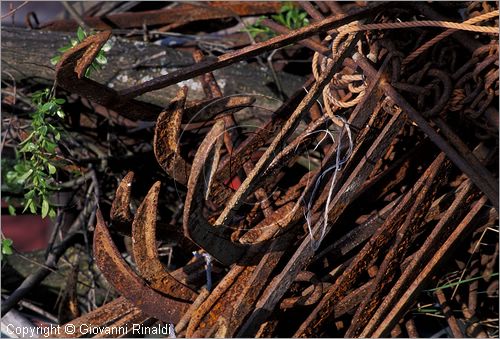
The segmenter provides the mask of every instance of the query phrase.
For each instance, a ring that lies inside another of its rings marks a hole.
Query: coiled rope
[[[338,47],[345,36],[351,34],[362,31],[426,27],[440,27],[449,29],[429,41],[414,51],[403,62],[403,66],[412,61],[419,55],[439,41],[459,30],[491,34],[499,34],[499,27],[477,26],[475,24],[495,17],[499,15],[499,10],[495,10],[464,21],[461,23],[445,21],[434,21],[430,20],[420,21],[402,22],[363,24],[357,21],[352,22],[339,28],[337,36],[334,39],[330,36],[326,36],[325,41],[331,41],[332,56],[335,57],[338,51]],[[323,90],[323,100],[325,104],[326,113],[332,118],[333,122],[342,127],[343,125],[340,120],[336,118],[332,107],[351,107],[357,105],[362,99],[365,93],[366,83],[359,86],[354,86],[351,82],[358,81],[362,81],[362,75],[344,75],[339,73]],[[332,60],[324,57],[316,52],[313,57],[312,62],[312,71],[315,78],[318,79],[326,64]],[[343,101],[333,96],[332,89],[335,91],[343,86],[347,87],[351,93],[358,94],[355,98],[349,101]]]

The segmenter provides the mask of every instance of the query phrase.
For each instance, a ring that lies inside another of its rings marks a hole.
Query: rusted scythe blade
[[[110,218],[112,222],[114,227],[119,228],[117,229],[129,228],[132,222],[133,217],[130,208],[131,190],[132,182],[134,178],[134,172],[130,171],[122,180],[119,185],[116,191],[115,197],[112,203],[110,214]]]
[[[159,260],[156,242],[156,227],[158,196],[161,184],[158,180],[152,187],[136,212],[132,226],[132,245],[135,262],[142,278],[149,282],[154,289],[181,300],[193,301],[197,298],[197,293],[175,279],[169,274],[164,266]]]
[[[96,214],[97,224],[95,228],[93,248],[95,258],[97,265],[109,283],[113,285],[123,296],[137,307],[149,315],[165,322],[172,323],[177,323],[190,304],[168,298],[148,287],[144,281],[134,273],[121,256],[113,242],[101,213],[99,209]]]
[[[56,84],[69,92],[77,94],[116,112],[125,117],[134,120],[140,119],[144,120],[150,115],[156,116],[159,112],[158,108],[159,107],[135,100],[131,100],[127,102],[120,100],[117,92],[106,86],[85,77],[84,75],[86,70],[91,64],[97,54],[110,36],[112,32],[102,32],[88,37],[84,41],[67,51],[62,57],[56,68]]]
[[[234,243],[222,234],[223,230],[220,228],[214,228],[205,218],[203,214],[204,199],[207,189],[206,185],[210,180],[205,174],[210,173],[209,178],[213,177],[216,164],[213,164],[213,159],[216,158],[217,150],[222,144],[222,137],[224,130],[224,124],[222,120],[218,120],[206,136],[198,149],[194,159],[188,183],[188,190],[185,202],[183,221],[184,234],[216,259],[225,265],[229,265],[241,258],[248,248],[248,246]]]

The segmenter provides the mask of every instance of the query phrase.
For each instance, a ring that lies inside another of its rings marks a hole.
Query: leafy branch
[[[55,177],[61,161],[55,161],[58,157],[56,153],[57,143],[60,139],[64,129],[56,124],[57,119],[64,119],[65,114],[61,106],[65,103],[65,99],[55,98],[55,88],[47,89],[35,92],[32,96],[32,102],[36,108],[32,115],[31,125],[28,130],[28,135],[19,145],[20,149],[16,150],[16,163],[11,170],[7,172],[5,181],[10,190],[14,192],[24,192],[23,213],[28,210],[35,215],[40,210],[43,219],[47,216],[54,218],[55,210],[50,201],[51,194],[58,190]],[[51,58],[51,63],[55,65],[60,61],[62,56],[65,52],[84,40],[91,35],[79,27],[76,33],[76,39],[71,39],[70,44],[58,49],[59,54]],[[105,54],[111,48],[109,44],[105,44],[85,73],[87,77],[92,70],[99,70],[107,61]],[[9,212],[15,215],[15,208],[9,204]]]
[[[58,164],[55,160],[57,156],[56,152],[57,144],[61,137],[63,130],[54,123],[54,119],[63,119],[65,115],[61,107],[65,100],[60,98],[56,98],[53,91],[47,89],[35,92],[32,96],[32,102],[36,108],[32,115],[32,121],[28,131],[28,135],[19,145],[20,149],[16,150],[16,164],[13,169],[6,173],[6,184],[14,191],[24,191],[23,213],[28,210],[35,215],[40,207],[42,217],[55,217],[55,211],[50,203],[49,196],[59,188],[54,185]],[[10,204],[9,212],[15,215],[15,209]]]

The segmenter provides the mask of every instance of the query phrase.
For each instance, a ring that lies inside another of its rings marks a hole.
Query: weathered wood
[[[154,44],[128,40],[113,36],[110,40],[112,48],[106,55],[108,62],[101,70],[92,74],[91,78],[116,90],[120,90],[191,65],[195,63],[190,53],[178,51],[174,49]],[[68,44],[74,34],[55,32],[8,28],[2,28],[2,39],[1,43],[2,51],[1,60],[2,72],[8,72],[18,81],[24,79],[32,79],[48,85],[53,82],[55,75],[55,66],[50,64],[50,58],[58,53],[57,49]],[[238,93],[249,93],[275,97],[272,87],[273,79],[271,73],[259,67],[244,63],[237,63],[214,72],[219,85],[226,95]],[[181,86],[187,86],[189,90],[189,100],[205,98],[201,83],[198,79],[190,79],[169,87],[142,95],[137,99],[162,107],[166,107]],[[278,76],[284,85],[285,94],[290,95],[303,85],[305,78],[281,72]],[[271,109],[276,109],[279,105],[278,101],[258,98],[262,103]]]

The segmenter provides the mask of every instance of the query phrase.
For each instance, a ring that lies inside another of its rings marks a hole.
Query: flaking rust
[[[161,182],[156,182],[151,188],[136,212],[132,226],[132,245],[135,262],[142,278],[146,280],[153,289],[180,300],[191,302],[196,299],[197,293],[187,286],[176,280],[172,275],[168,273],[167,268],[160,261],[156,244],[156,225],[158,202],[158,195],[160,191]]]
[[[102,213],[98,210],[96,214],[97,222],[94,234],[94,255],[96,263],[103,274],[106,278],[121,295],[147,314],[168,323],[174,323],[178,321],[189,306],[189,304],[166,297],[147,286],[146,282],[139,277],[127,264],[121,256],[113,242],[103,218]]]
[[[116,226],[132,228],[133,254],[139,276],[122,258],[99,211],[94,237],[94,256],[103,274],[122,296],[114,302],[117,314],[109,313],[111,306],[106,305],[93,315],[97,322],[157,319],[174,323],[182,319],[180,330],[187,336],[252,336],[264,333],[274,334],[283,311],[308,306],[313,308],[294,329],[296,336],[324,334],[327,324],[350,312],[355,314],[350,325],[335,323],[349,336],[387,335],[404,313],[444,255],[471,226],[473,219],[485,206],[486,198],[475,191],[473,184],[498,208],[498,180],[476,153],[453,130],[446,113],[464,110],[468,114],[496,116],[489,106],[496,90],[494,56],[498,54],[498,48],[482,46],[473,53],[473,60],[452,74],[429,63],[412,74],[394,43],[375,33],[350,35],[314,80],[310,80],[277,110],[262,128],[246,138],[227,130],[238,126],[232,114],[253,103],[255,98],[243,95],[224,98],[211,71],[299,41],[324,56],[329,54],[329,49],[313,40],[315,34],[333,32],[340,26],[361,19],[369,21],[387,3],[354,10],[350,16],[336,6],[317,5],[323,11],[339,11],[339,16],[326,18],[310,3],[302,3],[303,7],[317,20],[312,25],[295,31],[286,31],[272,23],[283,35],[220,56],[215,60],[205,60],[200,52],[195,55],[196,64],[136,86],[117,92],[82,76],[100,48],[109,37],[109,33],[98,33],[66,53],[57,68],[57,79],[60,86],[133,119],[156,120],[153,145],[157,161],[166,174],[187,189],[182,216],[183,235],[217,261],[216,287],[210,292],[188,282],[190,275],[205,275],[204,263],[192,262],[170,273],[158,256],[156,223],[161,182],[154,183],[134,215],[130,211],[132,172],[120,182],[111,212],[111,222]],[[355,236],[354,244],[336,239],[345,212],[376,185],[385,185],[378,194],[388,199],[384,209],[376,209],[377,221],[361,221],[355,226],[372,225]],[[162,110],[133,99],[138,95],[201,75],[207,99],[197,102],[186,102],[187,88],[181,88],[169,106]],[[309,171],[284,188],[276,184],[307,148],[319,142],[318,131],[329,128],[337,124],[336,138],[322,148],[324,152],[317,168]],[[448,182],[440,177],[450,174],[448,159],[469,177],[451,196],[449,210],[443,213],[434,231],[423,227],[440,213],[434,210],[442,197],[436,197],[436,191]],[[333,90],[338,107],[333,107],[334,114],[318,114],[317,98],[331,90],[330,84],[350,77],[363,84],[350,83],[340,89]],[[433,144],[433,158],[422,159],[422,171],[410,174],[419,150]],[[186,125],[194,136],[191,153],[181,150],[181,131]],[[419,232],[428,232],[429,237],[412,258],[409,254]],[[427,141],[416,146],[403,143],[405,135],[420,133]],[[254,198],[267,201],[256,203],[245,218],[238,218],[246,203]],[[394,175],[394,154],[404,160],[405,170]],[[346,152],[348,138],[353,151],[343,164],[339,166],[339,157]],[[462,220],[460,210],[472,200],[477,200]],[[317,255],[313,243],[332,241]],[[371,52],[367,57],[354,50],[359,44]],[[293,134],[303,119],[308,127],[301,133]],[[212,126],[206,134],[191,131],[204,126]],[[299,291],[293,282],[306,282],[308,287]],[[227,184],[234,178],[242,179],[234,187]],[[320,277],[318,266],[331,273]],[[400,146],[409,151],[403,156],[397,151]],[[342,107],[349,100],[352,108]]]

